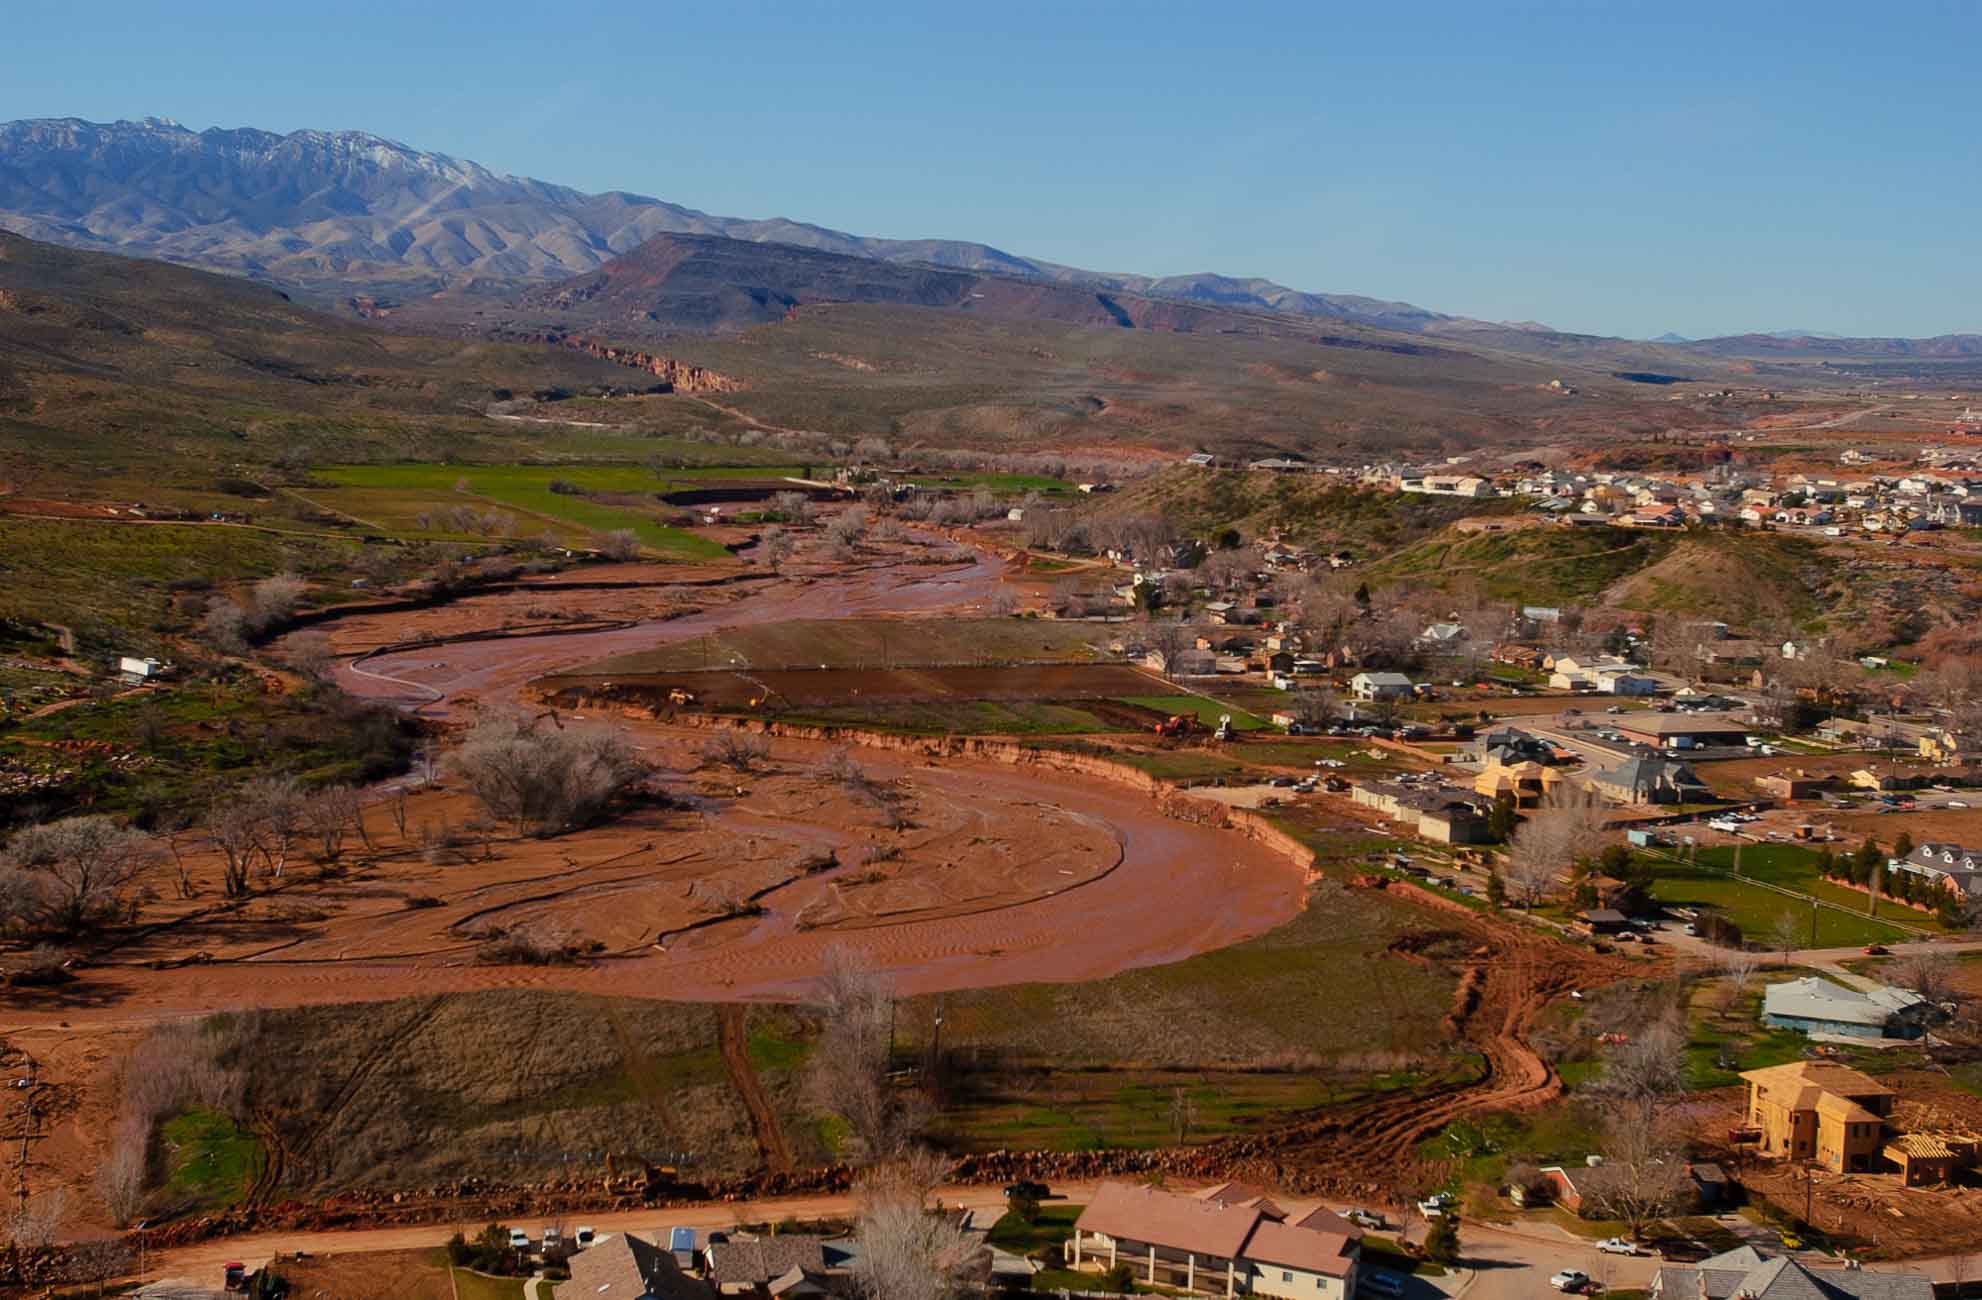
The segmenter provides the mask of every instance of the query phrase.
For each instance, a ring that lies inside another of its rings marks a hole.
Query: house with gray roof
[[[556,1300],[670,1300],[716,1300],[716,1288],[684,1272],[667,1246],[639,1234],[623,1232],[602,1235],[590,1246],[570,1257],[570,1279],[555,1285]]]
[[[1706,797],[1709,792],[1688,764],[1655,756],[1638,756],[1598,772],[1590,778],[1589,784],[1596,793],[1617,803],[1631,805],[1681,803]]]
[[[1689,1265],[1665,1265],[1659,1269],[1647,1291],[1651,1300],[1788,1300],[1934,1300],[1933,1283],[1924,1275],[1912,1272],[1875,1272],[1852,1268],[1815,1271],[1794,1260],[1746,1246]]]
[[[1925,999],[1910,991],[1883,986],[1863,991],[1817,976],[1812,976],[1769,986],[1765,992],[1762,1019],[1766,1025],[1811,1033],[1873,1039],[1884,1038],[1911,1039],[1920,1037],[1933,1007]]]

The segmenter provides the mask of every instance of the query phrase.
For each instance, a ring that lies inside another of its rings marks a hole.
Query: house
[[[1351,789],[1352,801],[1413,828],[1419,837],[1436,842],[1464,844],[1488,843],[1492,839],[1487,827],[1488,801],[1450,786],[1427,787],[1388,781],[1357,782]]]
[[[1836,1173],[1869,1171],[1876,1167],[1884,1142],[1885,1121],[1892,1111],[1896,1094],[1858,1071],[1832,1063],[1806,1060],[1745,1072],[1741,1076],[1748,1088],[1747,1122],[1759,1135],[1758,1148],[1761,1155],[1794,1160],[1812,1160]]]
[[[1578,921],[1589,934],[1596,935],[1608,935],[1620,933],[1629,927],[1629,918],[1622,912],[1612,908],[1598,908],[1579,913]]]
[[[1889,870],[1909,872],[1963,896],[1982,895],[1982,850],[1971,851],[1951,843],[1930,842],[1918,845],[1906,858],[1889,861]]]
[[[1605,667],[1596,671],[1595,680],[1596,689],[1604,693],[1622,696],[1637,697],[1653,695],[1659,688],[1657,680],[1630,667]]]
[[[848,1253],[822,1236],[794,1233],[714,1242],[703,1248],[702,1261],[705,1274],[721,1295],[804,1294],[799,1284],[810,1284],[824,1294],[833,1275],[844,1274]]]
[[[1653,756],[1642,756],[1629,759],[1613,767],[1599,771],[1589,778],[1588,784],[1598,795],[1617,803],[1632,806],[1650,804],[1683,803],[1707,797],[1708,790],[1687,764]]]
[[[1952,1182],[1955,1173],[1973,1168],[1982,1154],[1982,1137],[1972,1133],[1931,1134],[1927,1133],[1899,1134],[1883,1148],[1882,1156],[1898,1169],[1904,1186],[1912,1187]]]
[[[1357,674],[1351,679],[1350,685],[1356,699],[1367,701],[1392,699],[1411,694],[1415,687],[1409,677],[1401,673],[1364,671]]]
[[[1506,763],[1492,761],[1482,771],[1473,784],[1474,792],[1494,801],[1504,795],[1512,799],[1516,808],[1531,808],[1539,806],[1549,792],[1568,779],[1559,769],[1532,761]]]
[[[1241,1194],[1227,1186],[1211,1189],[1215,1195],[1185,1195],[1152,1187],[1109,1182],[1101,1185],[1077,1220],[1063,1253],[1070,1267],[1108,1269],[1127,1263],[1142,1284],[1231,1297],[1242,1295],[1349,1300],[1354,1295],[1361,1237],[1327,1229],[1327,1221],[1288,1223],[1285,1214],[1263,1197]]]
[[[1924,759],[1938,764],[1959,765],[1968,762],[1974,753],[1973,746],[1964,745],[1962,738],[1947,728],[1931,728],[1922,732],[1918,740],[1918,754]]]
[[[1184,463],[1195,468],[1208,469],[1216,467],[1216,457],[1210,453],[1198,452],[1185,457]]]
[[[637,1233],[623,1232],[604,1235],[569,1259],[570,1279],[555,1285],[555,1300],[596,1300],[597,1296],[652,1297],[656,1300],[714,1300],[718,1293],[715,1287],[686,1273],[666,1247]]]
[[[1416,638],[1420,646],[1433,650],[1455,651],[1471,638],[1464,625],[1450,622],[1440,622],[1428,625]]]
[[[1689,1265],[1665,1264],[1660,1266],[1647,1291],[1650,1300],[1817,1300],[1934,1300],[1934,1284],[1924,1275],[1911,1272],[1874,1272],[1853,1268],[1814,1271],[1793,1260],[1775,1256],[1749,1245]]]
[[[1803,768],[1754,779],[1758,790],[1775,799],[1789,801],[1817,799],[1836,784],[1836,778],[1828,775],[1811,775]]]
[[[1867,990],[1853,989],[1817,975],[1769,986],[1765,991],[1762,1019],[1769,1026],[1810,1033],[1873,1039],[1885,1038],[1910,1039],[1921,1036],[1931,1005],[1916,993],[1883,986]]]

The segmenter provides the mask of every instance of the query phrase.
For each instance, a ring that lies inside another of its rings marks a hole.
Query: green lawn
[[[464,1268],[453,1268],[452,1273],[457,1300],[525,1300],[525,1278],[496,1278]]]
[[[1701,867],[1662,861],[1652,892],[1657,901],[1668,906],[1710,907],[1734,923],[1749,940],[1767,945],[1780,917],[1788,913],[1799,922],[1799,943],[1821,947],[1836,947],[1893,942],[1907,937],[1904,932],[1880,921],[1827,908],[1816,908],[1804,901]]]
[[[1867,911],[1867,894],[1829,881],[1818,874],[1819,852],[1806,846],[1782,844],[1745,844],[1737,847],[1731,845],[1700,849],[1697,860],[1700,864],[1734,871],[1737,864],[1739,875],[1802,892],[1860,913]],[[1905,924],[1937,930],[1944,928],[1936,915],[1881,897],[1873,914]]]
[[[1270,728],[1270,722],[1239,707],[1197,695],[1179,694],[1122,697],[1120,702],[1166,715],[1196,716],[1206,727],[1215,727],[1222,716],[1230,715],[1235,731],[1255,731]]]
[[[224,1206],[235,1204],[245,1194],[260,1168],[262,1156],[259,1140],[239,1128],[226,1113],[199,1106],[167,1120],[160,1128],[159,1141],[170,1170],[164,1186],[175,1196],[192,1198],[203,1205]]]
[[[303,496],[391,532],[415,535],[459,536],[442,518],[453,506],[502,507],[516,515],[509,534],[528,537],[549,529],[563,541],[582,543],[595,534],[630,528],[647,547],[668,557],[711,560],[728,554],[721,545],[694,532],[662,524],[661,517],[675,512],[656,496],[696,477],[715,478],[719,471],[665,471],[665,476],[641,465],[450,465],[422,463],[332,466],[317,472],[329,489],[304,489]],[[552,481],[569,482],[590,493],[613,494],[615,501],[550,491]],[[730,476],[760,478],[775,471],[756,467],[726,471]]]
[[[1010,1212],[1005,1213],[992,1227],[987,1236],[987,1242],[991,1245],[1016,1254],[1029,1255],[1044,1248],[1056,1246],[1070,1238],[1074,1224],[1085,1207],[1054,1202],[1040,1204],[1035,1221],[1029,1225]]]
[[[1180,782],[1204,782],[1245,776],[1249,770],[1241,764],[1215,753],[1194,750],[1125,753],[1111,756],[1111,760],[1133,768],[1161,780]]]

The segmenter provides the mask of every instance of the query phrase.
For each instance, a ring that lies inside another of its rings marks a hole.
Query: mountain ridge
[[[354,289],[503,291],[584,274],[661,234],[712,235],[754,243],[775,243],[892,263],[1003,275],[1229,307],[1264,309],[1416,333],[1535,328],[1478,321],[1376,297],[1298,291],[1260,277],[1235,277],[1213,272],[1165,276],[1090,271],[1022,256],[973,240],[870,238],[788,218],[732,219],[620,189],[591,194],[406,145],[368,132],[213,127],[197,133],[165,117],[101,124],[74,117],[0,123],[0,229],[88,250],[126,252],[338,295]]]

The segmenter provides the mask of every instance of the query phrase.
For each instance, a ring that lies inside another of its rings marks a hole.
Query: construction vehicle
[[[1192,715],[1172,715],[1154,726],[1156,736],[1173,738],[1187,736],[1193,733],[1199,722]]]
[[[1222,714],[1214,734],[1215,739],[1222,742],[1228,742],[1234,739],[1235,734],[1231,714]]]
[[[696,695],[678,688],[670,689],[667,699],[670,705],[679,706],[693,705],[696,701]]]

